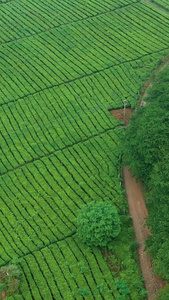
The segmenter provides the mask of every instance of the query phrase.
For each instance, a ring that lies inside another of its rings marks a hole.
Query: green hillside
[[[0,211],[0,265],[2,266],[17,260],[22,273],[20,293],[6,298],[12,300],[34,300],[47,299],[68,300],[95,299],[140,300],[144,299],[144,288],[137,260],[131,246],[134,240],[134,236],[131,221],[124,217],[127,212],[127,206],[119,175],[120,163],[119,143],[124,125],[109,114],[109,109],[123,108],[123,100],[127,98],[128,106],[135,107],[137,95],[144,81],[169,49],[169,17],[162,12],[141,1],[124,0],[84,1],[80,0],[36,1],[16,0],[6,1],[0,0],[1,33],[0,38],[0,72],[1,76],[0,95],[0,130],[1,134],[0,165],[0,196],[1,200]],[[89,249],[81,243],[76,234],[76,218],[81,207],[93,200],[109,201],[117,207],[122,223],[122,232],[112,243],[112,250],[107,259],[100,249]]]

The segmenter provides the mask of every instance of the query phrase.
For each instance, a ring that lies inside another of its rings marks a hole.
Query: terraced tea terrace
[[[134,236],[130,221],[124,216],[128,211],[119,173],[120,161],[119,141],[123,131],[123,124],[110,115],[109,110],[123,107],[123,100],[127,98],[128,106],[135,107],[138,93],[144,81],[169,49],[169,17],[144,2],[132,0],[79,1],[75,0],[65,1],[26,1],[12,0],[0,2],[1,29],[0,46],[0,66],[1,72],[0,105],[1,158],[0,169],[1,227],[0,231],[1,245],[0,266],[17,261],[22,272],[20,293],[7,297],[11,300],[70,299],[123,299],[142,300],[145,292],[141,280],[140,271],[135,261],[131,247]],[[76,217],[82,206],[93,200],[100,200],[112,202],[117,208],[122,221],[122,232],[112,243],[112,252],[108,254],[108,259],[103,255],[101,249],[89,248],[82,244],[76,235]]]
[[[169,10],[169,4],[167,0],[154,0],[155,3],[164,8],[168,10]]]

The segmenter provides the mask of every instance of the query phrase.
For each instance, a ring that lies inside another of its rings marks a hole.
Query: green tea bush
[[[78,290],[80,294],[80,295],[84,296],[89,294],[91,292],[88,290],[84,289],[80,289]]]
[[[136,240],[134,242],[133,240],[130,244],[130,247],[132,251],[134,251],[138,249],[140,245]]]

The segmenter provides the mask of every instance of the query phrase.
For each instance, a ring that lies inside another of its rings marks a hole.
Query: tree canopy
[[[168,84],[169,76],[169,68],[167,68],[157,76],[146,100],[148,105],[137,109],[129,125],[124,134],[124,139],[122,145],[123,155],[125,164],[130,164],[130,167],[136,176],[146,182],[147,192],[147,198],[146,200],[149,213],[149,217],[147,222],[151,230],[152,235],[148,239],[147,244],[147,248],[153,257],[157,272],[162,275],[165,279],[169,280],[169,268],[168,270],[169,260],[168,250],[169,244],[168,238],[169,234],[169,223],[168,219],[169,213],[169,156],[168,152],[169,148],[169,88]],[[169,300],[169,289],[167,289],[164,298]]]
[[[86,205],[82,208],[79,215],[77,219],[77,223],[79,227],[77,231],[79,237],[86,245],[91,246],[98,246],[103,247],[107,246],[110,241],[119,234],[121,229],[120,224],[120,220],[116,208],[111,204],[107,202],[95,202],[94,201]]]
[[[133,170],[136,177],[146,181],[148,180],[155,163],[162,159],[165,151],[168,146],[169,148],[169,126],[168,128],[169,120],[169,113],[164,109],[158,105],[154,102],[146,104],[147,106],[139,108],[135,113],[131,120],[130,124],[126,130],[122,146],[123,147],[124,159],[126,164],[130,164],[131,169]]]

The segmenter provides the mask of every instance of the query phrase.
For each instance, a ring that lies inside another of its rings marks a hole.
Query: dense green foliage
[[[76,217],[83,206],[92,200],[112,203],[116,207],[121,220],[127,210],[127,205],[124,199],[124,192],[120,184],[119,171],[119,143],[122,133],[122,123],[111,116],[108,110],[123,107],[123,99],[128,99],[128,105],[134,107],[137,100],[137,94],[146,78],[168,50],[169,44],[169,21],[165,15],[140,0],[100,0],[96,1],[72,0],[37,0],[33,1],[27,0],[0,0],[1,35],[0,40],[0,70],[1,76],[0,99],[0,129],[1,137],[0,160],[0,208],[0,219],[1,225],[0,238],[3,242],[0,246],[0,266],[18,260],[23,275],[20,288],[22,294],[9,297],[10,300],[82,299],[113,300],[122,298],[142,300],[144,292],[140,272],[134,259],[135,255],[132,247],[134,238],[131,222],[122,221],[122,230],[113,245],[112,269],[104,259],[100,249],[92,249],[92,255],[76,236]]]
[[[167,10],[169,10],[169,4],[168,0],[150,0],[153,2],[157,4],[161,7]]]
[[[157,104],[157,101],[155,101],[150,104],[148,104],[144,107],[137,109],[137,110],[131,120],[131,124],[128,127],[124,136],[123,150],[124,154],[124,159],[126,164],[130,164],[130,166],[137,178],[142,178],[145,182],[149,179],[150,175],[155,163],[162,159],[164,155],[164,152],[168,149],[169,143],[169,129],[168,125],[169,121],[169,115],[165,107],[162,106],[162,102]]]
[[[82,208],[79,215],[77,219],[77,223],[79,227],[77,231],[80,238],[86,245],[91,246],[97,246],[104,247],[108,245],[113,238],[117,236],[120,232],[120,220],[116,208],[107,202],[91,202]]]
[[[19,289],[21,273],[17,266],[10,264],[9,265],[1,267],[0,270],[0,294],[3,293],[7,296],[10,296],[14,294],[19,291]]]
[[[168,84],[169,74],[169,68],[165,68],[156,78],[153,86],[149,93],[149,95],[146,99],[147,103],[145,107],[142,107],[136,110],[131,122],[126,131],[124,139],[123,149],[125,161],[130,164],[131,168],[138,178],[140,178],[146,183],[147,193],[147,204],[149,212],[149,217],[147,222],[151,229],[152,235],[148,238],[147,247],[154,259],[155,269],[162,277],[169,281],[169,271],[168,267],[169,263],[169,256],[168,254],[169,242],[168,238],[169,234],[168,220],[169,212],[169,156],[168,152],[169,146],[169,88]],[[162,292],[160,298],[161,299],[168,299],[169,293]]]

